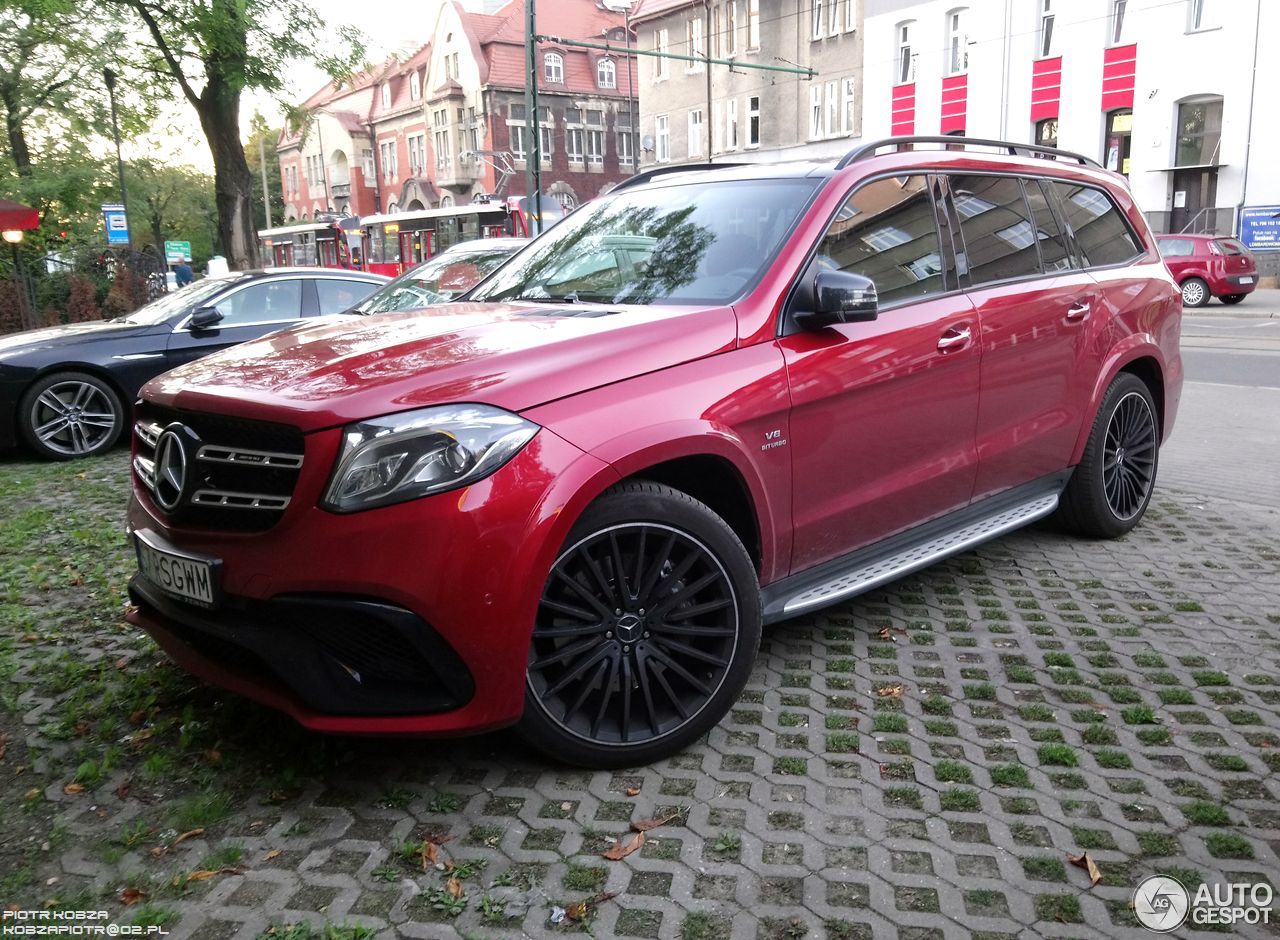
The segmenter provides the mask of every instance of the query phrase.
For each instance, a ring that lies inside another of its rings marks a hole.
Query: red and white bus
[[[310,267],[353,268],[347,234],[338,223],[321,221],[260,230],[258,234],[265,267],[287,267],[291,266]]]

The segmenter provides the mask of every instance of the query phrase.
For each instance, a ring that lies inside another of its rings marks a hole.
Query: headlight
[[[346,427],[341,451],[323,502],[324,509],[345,513],[406,501],[473,483],[498,470],[534,436],[539,426],[498,408],[477,404],[440,406],[376,418]]]

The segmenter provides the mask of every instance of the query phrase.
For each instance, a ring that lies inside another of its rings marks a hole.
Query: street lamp
[[[15,247],[23,241],[24,235],[23,231],[19,230],[4,230],[2,236],[4,241]]]
[[[30,320],[29,300],[27,290],[26,280],[22,269],[18,246],[23,240],[25,233],[21,230],[4,230],[2,234],[3,241],[11,246],[13,269],[19,309],[19,319],[25,329],[35,325]]]
[[[118,172],[121,200],[126,220],[127,248],[132,249],[131,234],[128,229],[128,208],[124,169],[118,123],[116,100],[114,93],[117,75],[110,67],[104,67],[103,76],[109,97],[113,136],[117,154]]]

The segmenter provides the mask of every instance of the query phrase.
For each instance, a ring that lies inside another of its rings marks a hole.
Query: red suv
[[[330,732],[445,735],[518,723],[529,740],[562,760],[597,766],[637,765],[676,751],[715,725],[747,682],[764,624],[811,613],[1049,514],[1087,537],[1119,537],[1143,517],[1180,396],[1180,298],[1123,179],[1080,156],[1043,148],[949,137],[900,139],[862,147],[834,163],[660,167],[579,208],[454,304],[284,332],[166,374],[145,387],[136,416],[130,527],[139,559],[131,617],[192,673],[286,711],[307,727]]]
[[[1180,234],[1158,237],[1158,248],[1171,274],[1180,287],[1184,305],[1197,308],[1208,303],[1211,296],[1219,298],[1224,304],[1237,304],[1257,287],[1257,273],[1255,256],[1237,239],[1205,235]]]

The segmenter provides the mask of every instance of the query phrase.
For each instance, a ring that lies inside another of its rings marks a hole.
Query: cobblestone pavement
[[[175,937],[333,937],[541,937],[582,930],[599,937],[758,938],[1147,936],[1127,908],[1133,887],[1151,872],[1173,873],[1187,884],[1280,879],[1280,512],[1160,490],[1144,525],[1119,542],[1082,542],[1041,527],[1002,539],[845,605],[771,629],[747,690],[730,716],[698,745],[668,761],[629,772],[582,772],[548,764],[505,733],[463,741],[341,741],[307,735],[253,705],[201,688],[167,664],[146,639],[119,625],[120,582],[130,567],[118,526],[126,459],[119,453],[85,471],[7,462],[0,469],[18,506],[0,544],[9,745],[0,765],[0,903],[106,908],[122,922],[164,923]],[[663,820],[634,854],[615,862],[601,857],[640,820]],[[1102,871],[1097,887],[1066,856],[1087,851]],[[1235,935],[1277,936],[1276,928],[1251,927]]]

